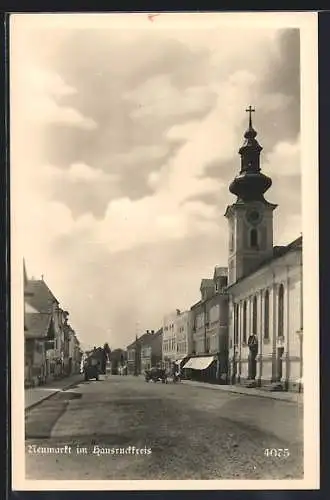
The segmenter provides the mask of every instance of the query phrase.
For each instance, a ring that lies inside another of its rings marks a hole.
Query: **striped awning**
[[[187,362],[183,367],[183,368],[187,368],[199,370],[203,370],[209,367],[215,359],[215,357],[213,356],[208,356],[206,357],[202,357],[190,358]]]

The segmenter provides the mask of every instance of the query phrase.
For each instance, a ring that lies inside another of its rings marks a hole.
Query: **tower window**
[[[284,333],[284,287],[282,283],[279,288],[278,299],[278,337],[283,337]]]
[[[258,246],[258,233],[256,229],[254,228],[252,228],[250,234],[250,246],[253,248],[257,248]]]
[[[234,249],[234,234],[233,230],[231,230],[230,236],[230,240],[229,249],[231,253]]]
[[[269,339],[269,294],[268,290],[266,290],[264,300],[264,337],[265,339]]]

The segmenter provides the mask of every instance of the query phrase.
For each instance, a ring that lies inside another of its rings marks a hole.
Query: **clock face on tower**
[[[255,207],[247,211],[246,216],[247,221],[251,224],[253,225],[257,225],[261,222],[262,218],[262,211]]]

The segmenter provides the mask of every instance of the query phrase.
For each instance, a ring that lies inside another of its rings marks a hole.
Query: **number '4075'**
[[[264,455],[268,457],[286,458],[290,456],[290,454],[289,449],[275,448],[266,448],[264,451]]]

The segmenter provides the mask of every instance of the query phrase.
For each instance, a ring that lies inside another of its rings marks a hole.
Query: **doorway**
[[[277,349],[277,374],[276,378],[278,382],[280,382],[283,375],[283,364],[282,357],[284,353],[284,348],[282,347]]]

